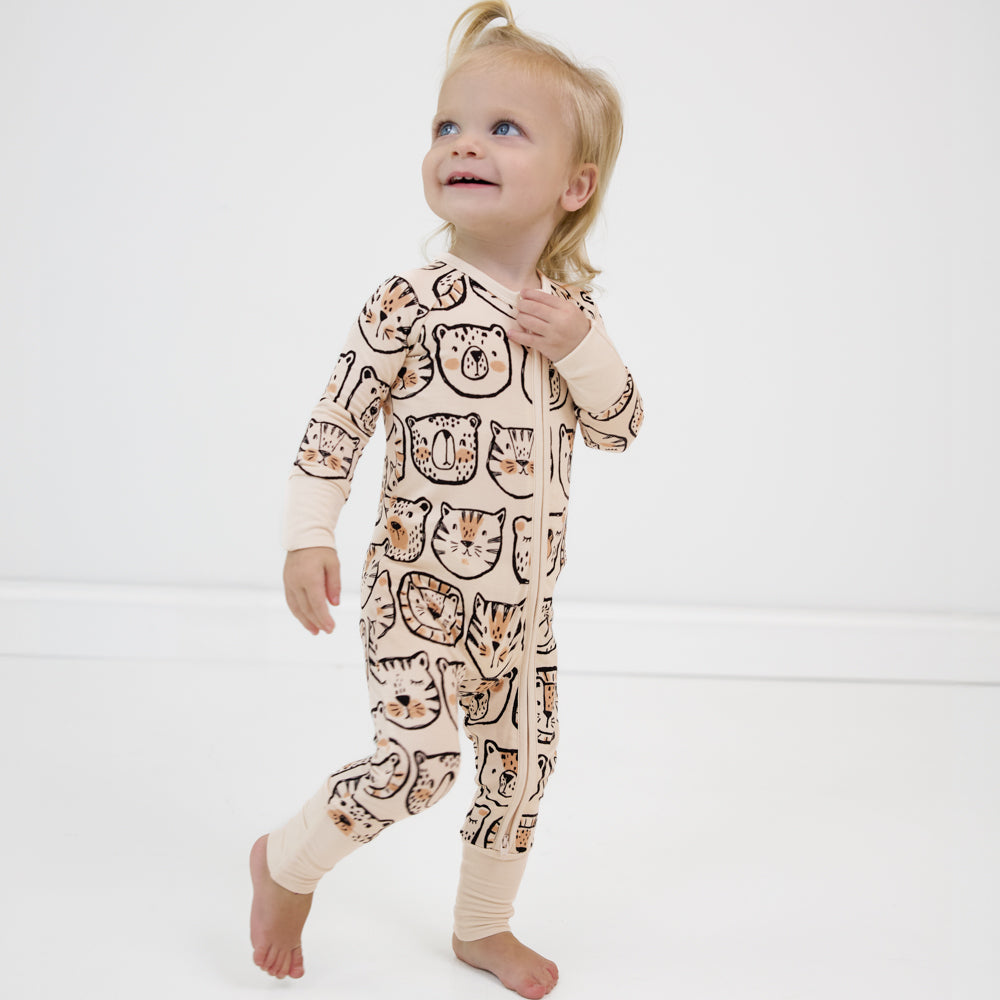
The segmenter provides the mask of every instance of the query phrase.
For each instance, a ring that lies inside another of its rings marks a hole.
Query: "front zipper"
[[[517,760],[518,765],[515,789],[518,793],[517,801],[512,807],[506,828],[501,840],[501,853],[508,854],[527,797],[529,768],[535,755],[536,725],[534,706],[536,632],[539,615],[545,531],[544,516],[544,487],[546,480],[546,402],[544,396],[543,357],[538,351],[527,349],[534,399],[534,427],[533,431],[534,477],[532,546],[529,564],[531,568],[528,595],[525,602],[526,612],[531,612],[524,631],[525,658],[519,688],[519,708],[521,723],[518,732]]]

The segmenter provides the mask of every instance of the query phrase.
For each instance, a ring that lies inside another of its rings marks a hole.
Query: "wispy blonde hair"
[[[585,241],[600,212],[622,141],[623,120],[620,96],[606,74],[600,70],[579,65],[557,48],[525,32],[517,26],[508,3],[489,0],[471,5],[458,17],[449,35],[445,81],[473,58],[513,62],[549,79],[559,90],[567,103],[575,138],[573,157],[576,166],[591,163],[598,167],[595,191],[585,205],[573,212],[567,212],[557,224],[537,263],[538,269],[553,280],[566,285],[587,286],[599,272],[588,260]],[[446,222],[437,232],[446,232],[453,244],[456,228]],[[507,23],[493,25],[500,18]]]

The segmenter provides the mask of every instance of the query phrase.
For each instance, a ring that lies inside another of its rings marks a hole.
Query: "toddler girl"
[[[321,875],[386,827],[439,801],[457,779],[459,714],[475,749],[477,790],[465,822],[452,948],[461,960],[491,972],[523,997],[542,998],[556,984],[557,967],[513,938],[508,923],[532,841],[544,789],[557,760],[556,645],[552,628],[552,592],[564,560],[572,447],[579,431],[588,447],[623,451],[639,430],[643,408],[632,379],[610,342],[586,285],[594,276],[583,241],[598,212],[620,145],[621,117],[617,93],[601,73],[577,66],[557,50],[518,30],[505,3],[486,2],[468,8],[451,33],[458,39],[444,79],[422,172],[426,199],[450,235],[450,249],[427,266],[401,272],[382,282],[361,311],[305,432],[289,484],[285,586],[290,609],[312,634],[334,629],[328,606],[339,601],[340,584],[334,530],[360,452],[383,417],[386,447],[380,514],[363,572],[361,633],[375,730],[373,753],[336,771],[286,826],[257,841],[251,855],[254,894],[251,927],[255,963],[277,978],[302,976],[301,930]]]

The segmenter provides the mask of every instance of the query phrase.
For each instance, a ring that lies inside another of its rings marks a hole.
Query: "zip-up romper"
[[[311,892],[323,871],[390,824],[436,803],[454,782],[459,765],[458,708],[475,749],[478,788],[461,832],[467,844],[503,858],[529,851],[542,793],[557,760],[556,645],[552,627],[552,591],[564,561],[571,458],[577,425],[588,447],[624,451],[642,424],[642,402],[633,380],[611,344],[589,294],[543,281],[545,289],[574,302],[591,320],[591,331],[574,351],[556,364],[506,338],[515,320],[517,294],[449,253],[431,264],[385,280],[364,307],[308,424],[289,484],[287,549],[335,545],[334,530],[359,455],[384,414],[386,453],[378,519],[363,571],[361,629],[375,731],[374,753],[334,773],[290,825],[268,837],[268,862],[275,881],[296,892]]]

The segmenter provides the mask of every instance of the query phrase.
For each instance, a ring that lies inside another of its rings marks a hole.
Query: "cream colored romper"
[[[552,592],[564,560],[572,448],[578,430],[589,447],[621,452],[632,441],[642,422],[642,402],[631,377],[609,340],[589,294],[543,281],[544,288],[575,303],[591,320],[591,330],[578,347],[558,364],[507,339],[518,295],[449,253],[432,264],[386,279],[367,302],[351,332],[326,391],[312,413],[289,484],[288,549],[335,545],[334,528],[359,456],[383,416],[386,449],[380,513],[363,572],[361,630],[375,731],[372,755],[336,771],[288,826],[269,837],[268,861],[274,880],[296,892],[311,892],[321,874],[390,824],[435,804],[455,782],[459,765],[458,716],[475,746],[477,790],[460,832],[467,845],[502,859],[526,853],[531,846],[542,793],[555,765],[558,734]]]

